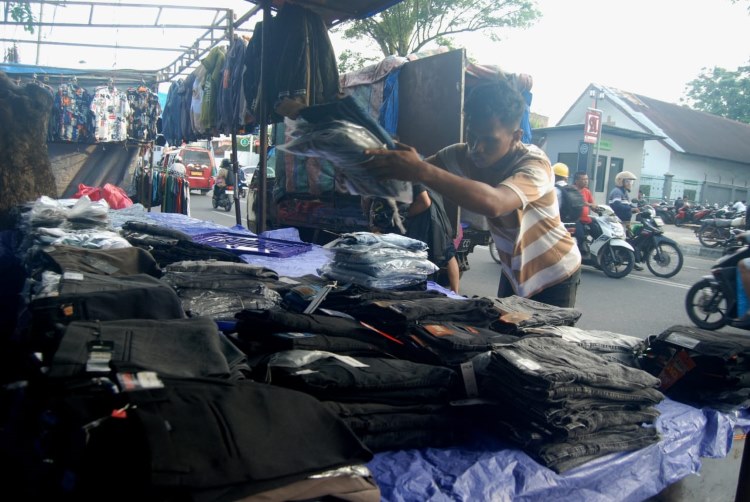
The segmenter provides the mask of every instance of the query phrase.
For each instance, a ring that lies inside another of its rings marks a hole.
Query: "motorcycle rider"
[[[575,235],[579,248],[581,248],[585,237],[585,226],[591,224],[592,220],[589,214],[591,209],[595,210],[599,209],[594,200],[593,195],[588,188],[589,181],[588,174],[584,171],[576,171],[574,178],[574,183],[580,192],[584,201],[584,206],[580,219],[576,222]]]
[[[227,186],[234,186],[234,177],[230,160],[226,158],[222,160],[217,176],[213,191],[213,198],[217,201],[221,201],[225,194]]]
[[[615,187],[609,192],[609,205],[626,228],[626,232],[630,232],[630,221],[633,213],[639,212],[639,210],[631,205],[629,194],[634,182],[637,178],[632,172],[626,171],[622,171],[615,176]],[[643,266],[635,262],[634,269],[638,271],[643,270]]]

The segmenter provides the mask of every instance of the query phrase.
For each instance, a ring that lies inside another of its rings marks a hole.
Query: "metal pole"
[[[42,32],[41,26],[38,26],[38,31],[36,51],[36,58],[35,63],[37,66],[39,65],[41,40],[42,35],[41,30]],[[40,5],[40,9],[39,22],[42,22],[44,6],[44,1]]]
[[[263,12],[263,20],[261,36],[261,45],[262,45],[260,66],[259,99],[259,117],[260,139],[259,151],[260,159],[258,182],[256,234],[260,234],[266,230],[266,220],[267,154],[268,137],[267,110],[265,95],[267,91],[267,74],[268,65],[266,59],[268,52],[267,45],[270,40],[269,31],[271,20],[271,10],[269,0],[262,0]]]
[[[239,173],[237,149],[237,126],[236,121],[233,117],[231,128],[231,160],[235,183],[234,197],[234,201],[236,220],[236,225],[241,226],[242,224],[240,201]],[[228,35],[230,42],[230,47],[234,43],[233,10],[227,9],[226,15],[228,22]]]

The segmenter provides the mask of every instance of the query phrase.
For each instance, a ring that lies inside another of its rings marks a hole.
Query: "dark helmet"
[[[222,160],[220,167],[225,168],[231,168],[231,162],[230,160],[225,158],[225,159]]]

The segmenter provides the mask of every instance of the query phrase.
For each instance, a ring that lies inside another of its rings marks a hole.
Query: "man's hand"
[[[380,149],[366,149],[363,154],[373,156],[365,165],[374,176],[381,179],[397,179],[416,182],[425,181],[428,177],[427,173],[433,167],[423,161],[415,149],[407,145],[396,142],[396,150]]]

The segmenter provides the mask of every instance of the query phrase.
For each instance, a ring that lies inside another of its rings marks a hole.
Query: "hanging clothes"
[[[218,126],[221,133],[231,134],[233,126],[244,124],[244,95],[242,87],[243,82],[244,58],[246,47],[245,41],[239,37],[235,37],[232,41],[227,52],[223,70],[219,106],[219,115]]]
[[[217,46],[201,61],[201,65],[206,68],[206,76],[203,87],[203,99],[201,110],[200,119],[204,130],[210,132],[216,127],[219,89],[222,84],[222,79],[224,64],[226,56],[225,54],[226,48],[223,46]]]
[[[173,81],[170,85],[162,115],[162,134],[171,145],[179,144],[182,137],[180,130],[180,117],[182,104],[179,92],[180,87],[184,79],[180,79],[177,81]]]
[[[268,114],[267,122],[281,122],[282,116],[274,110],[280,101],[287,97],[307,106],[329,102],[335,98],[340,92],[338,71],[335,54],[332,47],[325,22],[318,14],[297,5],[286,3],[280,10],[277,16],[270,20],[268,47],[266,49],[267,60],[273,64],[268,66],[271,73],[266,80],[269,88],[266,94]],[[259,110],[257,95],[260,73],[260,58],[262,50],[260,39],[262,32],[266,27],[258,23],[245,56],[245,79],[244,88],[250,114],[257,121]]]
[[[91,110],[94,115],[96,123],[95,128],[95,139],[100,142],[125,141],[128,135],[128,122],[131,112],[131,108],[126,93],[117,89],[114,85],[96,87],[91,104]]]
[[[78,85],[77,81],[73,81],[59,85],[54,105],[56,112],[54,116],[55,123],[51,130],[53,140],[76,142],[93,142],[93,130],[95,129],[94,116],[90,108],[93,96],[84,88]]]
[[[200,135],[204,130],[201,120],[201,114],[204,95],[204,84],[207,72],[205,66],[201,65],[193,72],[194,78],[192,86],[191,115],[191,124],[192,132],[196,135]]]
[[[136,88],[129,88],[127,91],[127,96],[131,109],[131,114],[128,121],[128,138],[137,141],[151,141],[155,139],[157,135],[157,123],[158,119],[161,114],[161,108],[157,94],[153,92],[145,86],[140,86]]]

